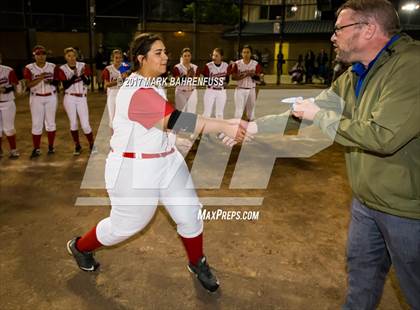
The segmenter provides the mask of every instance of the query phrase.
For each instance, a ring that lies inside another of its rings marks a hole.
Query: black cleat
[[[219,282],[215,275],[213,275],[207,262],[205,256],[203,256],[196,265],[189,263],[187,266],[188,270],[195,275],[200,282],[204,288],[210,292],[214,292],[218,289],[219,285]]]
[[[83,252],[79,251],[76,247],[76,241],[81,237],[77,237],[67,242],[67,250],[69,254],[73,256],[77,263],[79,268],[84,271],[91,272],[95,271],[100,265],[95,259],[94,256],[93,252]]]
[[[48,153],[46,154],[51,155],[55,153],[55,148],[52,146],[48,146]]]
[[[35,148],[35,150],[34,148],[30,156],[30,159],[33,159],[39,157],[41,154],[41,150],[39,148]]]
[[[75,148],[74,152],[73,153],[74,156],[78,156],[82,153],[81,152],[82,149],[80,145],[76,145]]]

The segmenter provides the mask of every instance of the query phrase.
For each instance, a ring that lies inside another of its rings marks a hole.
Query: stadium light
[[[412,12],[420,8],[420,5],[417,3],[413,2],[409,2],[409,3],[404,4],[401,9],[404,11],[411,12]]]
[[[297,5],[295,4],[291,7],[291,11],[294,12],[296,12],[298,9]]]

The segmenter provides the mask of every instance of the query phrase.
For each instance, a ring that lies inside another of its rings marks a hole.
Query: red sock
[[[40,148],[41,140],[41,135],[36,135],[32,134],[33,145],[34,149],[38,149]]]
[[[55,129],[54,131],[49,131],[47,132],[48,136],[48,145],[51,147],[55,146],[54,145],[55,137],[56,133]]]
[[[86,137],[88,141],[90,146],[92,147],[94,143],[93,134],[92,132],[88,134],[85,134]]]
[[[73,130],[75,131],[71,131],[71,133],[73,140],[75,144],[76,145],[80,145],[78,130]]]
[[[203,255],[203,235],[201,232],[201,234],[193,238],[185,238],[181,236],[180,236],[182,240],[188,256],[189,260],[189,262],[195,265]]]
[[[96,226],[95,226],[81,238],[77,240],[76,245],[76,247],[79,251],[84,252],[89,252],[93,251],[102,246],[102,245],[98,240],[96,234]]]
[[[0,135],[0,151],[2,147],[2,137]]]
[[[7,136],[7,139],[9,143],[10,147],[11,151],[12,150],[16,149],[16,135],[11,135],[13,136]]]

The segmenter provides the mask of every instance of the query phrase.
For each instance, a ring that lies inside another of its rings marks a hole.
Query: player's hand
[[[313,121],[314,118],[320,109],[315,103],[313,99],[311,98],[312,99],[299,100],[298,99],[294,105],[293,104],[293,109],[292,114],[296,117],[300,119],[303,119]]]
[[[240,119],[230,119],[226,121],[225,130],[224,128],[223,133],[238,142],[242,142],[245,139],[252,139],[251,135],[247,133],[248,122],[245,121]]]
[[[190,67],[187,72],[187,76],[189,77],[193,77],[195,74],[194,69],[191,67]]]
[[[237,141],[234,139],[227,136],[222,132],[217,135],[217,138],[222,141],[222,143],[229,147],[232,147],[237,144]]]

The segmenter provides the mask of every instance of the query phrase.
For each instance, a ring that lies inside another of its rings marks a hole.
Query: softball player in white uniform
[[[112,52],[111,56],[112,64],[108,66],[103,70],[102,74],[102,78],[104,82],[105,87],[107,90],[107,106],[109,117],[109,125],[112,129],[112,121],[114,117],[115,113],[116,98],[118,91],[122,84],[123,80],[127,77],[127,73],[121,74],[119,69],[122,63],[123,59],[123,55],[121,50],[117,49]]]
[[[18,80],[14,71],[11,67],[1,65],[2,58],[0,53],[0,157],[2,157],[3,153],[1,145],[2,135],[4,133],[9,143],[10,149],[9,157],[12,159],[17,159],[20,155],[16,147],[16,133],[14,124],[16,112],[16,106],[14,100],[15,99],[14,90],[15,86],[18,84]]]
[[[218,118],[223,119],[224,113],[224,109],[226,102],[227,97],[225,88],[222,86],[212,87],[214,86],[210,86],[205,90],[204,97],[204,109],[203,116],[208,117],[212,117],[213,107],[215,104],[215,117]],[[213,49],[212,58],[212,62],[207,63],[203,71],[203,75],[207,77],[216,77],[225,79],[225,85],[227,85],[230,72],[230,68],[227,63],[222,61],[223,55],[223,50],[219,48]]]
[[[132,44],[132,53],[135,72],[127,78],[117,95],[117,102],[113,125],[114,132],[111,141],[111,150],[108,156],[105,169],[105,180],[112,207],[110,216],[102,220],[91,230],[83,236],[70,240],[67,245],[68,250],[82,270],[93,271],[99,266],[91,252],[102,246],[112,246],[127,239],[143,229],[153,217],[160,200],[177,225],[177,231],[185,247],[189,260],[188,269],[196,275],[202,285],[209,291],[215,291],[219,285],[217,278],[212,274],[203,252],[203,222],[198,216],[199,210],[202,206],[198,199],[184,159],[175,147],[176,131],[181,130],[197,134],[201,132],[222,132],[239,140],[244,139],[245,129],[238,126],[238,122],[210,119],[177,110],[167,101],[164,89],[146,86],[145,79],[158,77],[166,71],[167,57],[164,44],[158,36],[145,33],[135,38]]]
[[[185,112],[196,113],[196,109],[198,98],[196,87],[189,85],[184,86],[177,86],[175,90],[175,104],[177,109]],[[172,75],[177,78],[199,77],[200,73],[197,65],[191,63],[191,58],[192,56],[190,48],[184,48],[181,53],[181,62],[173,67]]]
[[[90,83],[91,70],[87,67],[85,63],[76,61],[77,54],[75,48],[65,48],[64,53],[67,63],[59,67],[58,72],[58,78],[63,84],[65,94],[63,102],[65,110],[68,116],[70,123],[70,130],[75,146],[74,155],[80,155],[81,151],[81,147],[79,139],[78,128],[78,118],[79,118],[82,129],[89,143],[90,149],[93,152],[94,140],[92,130],[89,121],[89,114],[87,100],[87,87]]]
[[[29,101],[32,120],[32,132],[33,150],[30,158],[36,158],[41,154],[40,145],[44,124],[47,132],[48,140],[48,154],[52,154],[55,152],[54,147],[54,143],[56,131],[56,122],[55,122],[57,106],[57,96],[56,85],[58,85],[55,73],[55,65],[46,61],[46,51],[44,46],[36,45],[33,50],[35,62],[27,65],[24,70],[24,77],[30,90],[30,97]]]
[[[262,74],[262,68],[258,62],[251,59],[252,50],[250,46],[246,45],[242,48],[242,58],[233,64],[232,73],[232,78],[237,81],[237,86],[234,93],[235,109],[234,118],[241,118],[243,114],[244,110],[246,110],[247,119],[250,121],[254,120],[255,116],[256,88],[256,80],[259,80]]]

